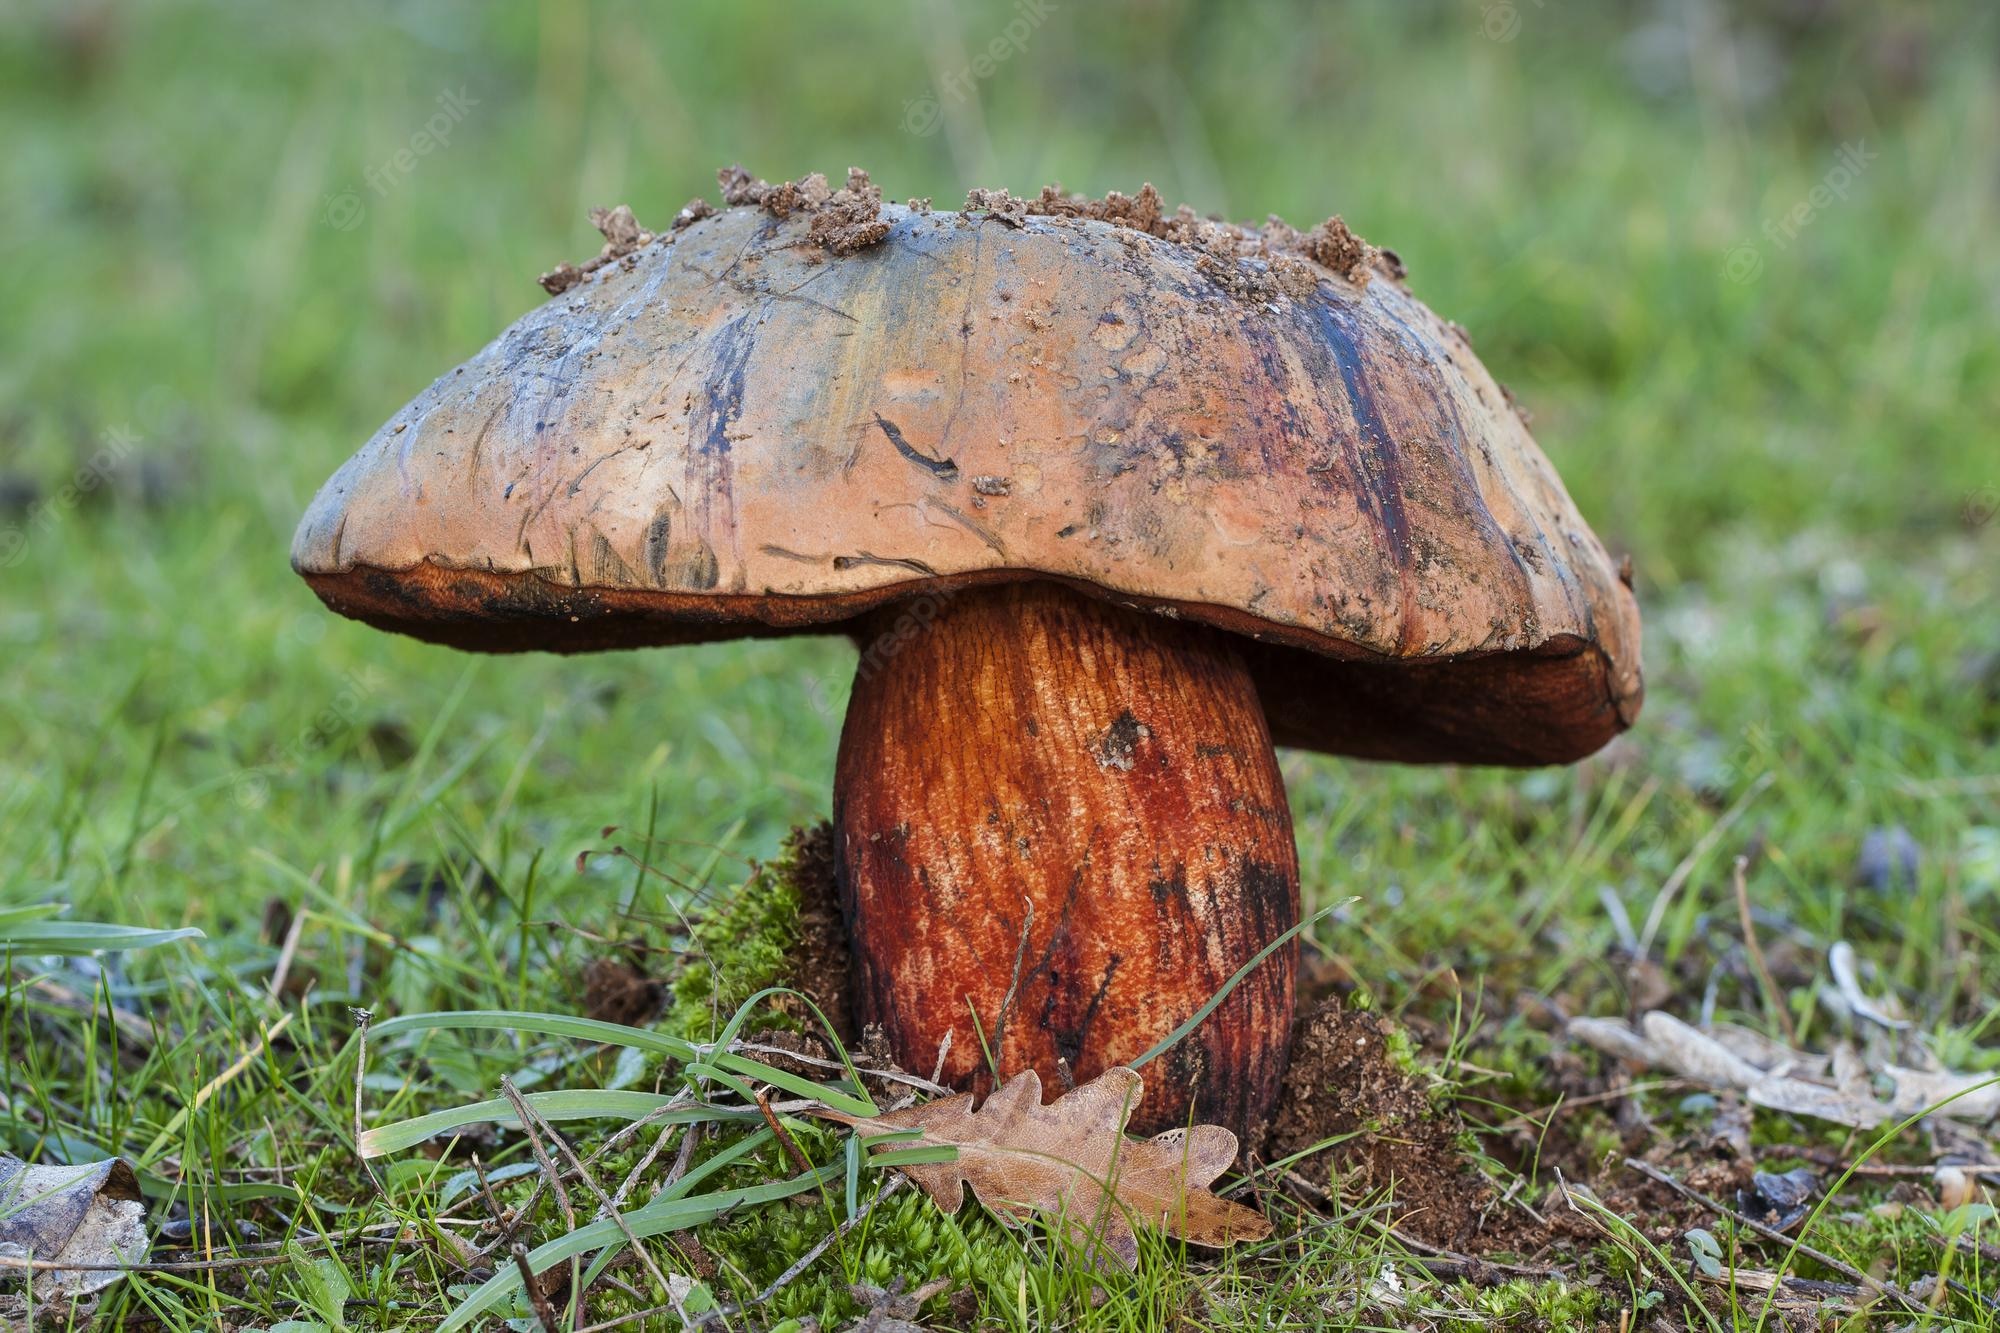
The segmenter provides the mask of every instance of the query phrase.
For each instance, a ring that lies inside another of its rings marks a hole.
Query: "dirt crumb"
[[[677,213],[671,225],[671,230],[677,232],[708,216],[712,216],[716,211],[704,196],[694,196]]]
[[[754,176],[738,164],[718,170],[718,180],[726,206],[758,206],[782,220],[798,213],[811,216],[807,235],[827,253],[847,256],[877,243],[887,235],[892,225],[882,214],[882,193],[864,169],[850,167],[843,188],[833,190],[822,173],[812,173],[796,182],[789,181],[774,185]]]
[[[882,191],[871,180],[867,172],[857,167],[850,167],[844,187],[816,205],[807,234],[831,254],[849,255],[880,242],[891,229],[891,222],[882,216]]]
[[[595,958],[586,965],[584,976],[584,1010],[589,1019],[631,1026],[642,1024],[657,1015],[665,1000],[665,986],[636,967],[615,958]]]
[[[1335,214],[1305,235],[1304,240],[1309,256],[1317,263],[1357,283],[1366,281],[1369,271],[1366,267],[1371,248],[1349,228],[1340,215]]]
[[[1150,181],[1130,195],[1114,190],[1099,198],[1069,193],[1058,183],[1047,184],[1034,197],[1016,197],[1008,189],[976,187],[967,191],[958,226],[989,220],[1017,229],[1030,218],[1103,222],[1119,229],[1119,236],[1135,249],[1146,236],[1193,253],[1197,269],[1227,294],[1248,301],[1302,300],[1311,296],[1328,271],[1358,287],[1377,273],[1400,282],[1407,272],[1396,252],[1367,244],[1336,214],[1309,231],[1301,231],[1273,214],[1254,227],[1200,215],[1184,204],[1170,211]],[[735,163],[716,172],[724,206],[757,207],[780,219],[808,217],[808,237],[822,255],[847,256],[882,242],[893,226],[883,214],[883,192],[861,168],[849,168],[845,185],[835,190],[820,172],[773,184]],[[607,240],[599,257],[581,265],[559,264],[539,280],[552,295],[566,291],[604,265],[624,258],[656,238],[640,226],[624,205],[590,215]],[[716,212],[705,199],[695,198],[675,214],[670,235]],[[930,215],[933,201],[926,196],[907,201],[912,214]]]
[[[717,177],[725,206],[752,206],[761,205],[770,187],[763,179],[754,177],[738,163],[718,170]]]
[[[1016,198],[1006,189],[974,188],[968,191],[963,209],[965,213],[982,212],[1010,227],[1019,227],[1030,213],[1030,201]]]
[[[1197,267],[1233,295],[1247,299],[1305,298],[1316,288],[1319,276],[1311,264],[1327,269],[1360,286],[1374,270],[1400,281],[1407,273],[1399,257],[1365,243],[1336,215],[1308,232],[1301,232],[1273,213],[1257,228],[1199,215],[1185,204],[1169,212],[1156,189],[1148,182],[1132,197],[1115,190],[1098,199],[1068,193],[1056,182],[1025,203],[1025,215],[1102,221],[1198,252]],[[975,190],[968,193],[968,210],[979,205],[1006,217],[991,201],[1010,199],[1005,191]]]
[[[1276,1114],[1265,1135],[1262,1152],[1268,1160],[1303,1152],[1329,1139],[1339,1140],[1296,1168],[1319,1186],[1330,1180],[1355,1196],[1392,1190],[1399,1228],[1427,1243],[1461,1251],[1476,1248],[1489,1211],[1500,1221],[1490,1187],[1465,1163],[1458,1144],[1465,1129],[1455,1110],[1434,1101],[1430,1079],[1404,1065],[1392,1044],[1397,1029],[1376,1013],[1348,1009],[1331,999],[1304,1015],[1295,1028],[1290,1062]]]
[[[842,1041],[851,1042],[856,1034],[849,1005],[851,954],[846,926],[839,904],[835,873],[834,841],[832,824],[824,822],[795,830],[785,845],[792,880],[799,897],[796,946],[789,983],[812,998]],[[809,1011],[800,1006],[797,1016],[817,1030]]]
[[[600,268],[625,259],[656,239],[655,233],[641,227],[629,205],[620,204],[612,208],[592,208],[589,214],[590,220],[604,238],[604,244],[597,257],[578,266],[563,262],[538,278],[539,284],[551,295],[560,295]]]

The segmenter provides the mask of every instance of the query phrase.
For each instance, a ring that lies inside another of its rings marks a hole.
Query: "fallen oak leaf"
[[[1044,1106],[1040,1080],[1032,1070],[1017,1074],[974,1110],[972,1094],[961,1094],[866,1118],[822,1107],[811,1113],[850,1126],[863,1141],[895,1135],[894,1148],[951,1147],[958,1153],[953,1161],[900,1166],[947,1215],[959,1211],[968,1184],[983,1206],[1008,1225],[1023,1225],[1037,1215],[1061,1228],[1089,1254],[1105,1249],[1128,1268],[1137,1261],[1136,1225],[1159,1228],[1188,1243],[1215,1248],[1270,1235],[1271,1223],[1253,1210],[1216,1196],[1206,1188],[1236,1160],[1237,1138],[1223,1126],[1197,1125],[1141,1140],[1124,1134],[1124,1126],[1143,1094],[1143,1079],[1130,1068],[1114,1067]]]
[[[144,1262],[150,1246],[145,1233],[146,1209],[135,1170],[125,1159],[117,1158],[76,1166],[33,1166],[9,1154],[0,1153],[0,1280],[12,1276],[10,1270],[24,1272],[35,1290],[81,1296],[106,1288],[121,1276],[116,1266]],[[29,1268],[34,1261],[75,1264],[77,1268]]]

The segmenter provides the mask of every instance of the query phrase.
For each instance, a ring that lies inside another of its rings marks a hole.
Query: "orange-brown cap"
[[[735,207],[691,216],[677,232],[624,247],[413,400],[323,487],[297,530],[292,563],[332,608],[382,627],[469,649],[578,651],[789,632],[830,632],[885,603],[982,584],[1046,578],[1110,600],[1239,632],[1278,741],[1379,758],[1514,763],[1567,762],[1630,725],[1642,698],[1635,599],[1508,401],[1462,337],[1393,278],[1394,262],[1322,243],[1282,253],[1257,233],[1182,228],[1179,239],[1102,218],[889,208],[850,246],[823,237],[811,208]]]

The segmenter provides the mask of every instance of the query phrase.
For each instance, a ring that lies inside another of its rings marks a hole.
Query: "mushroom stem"
[[[1002,1077],[1030,1067],[1054,1085],[1136,1059],[1208,1001],[1238,969],[1299,919],[1297,853],[1283,784],[1259,699],[1240,655],[1222,633],[1088,598],[1050,582],[927,596],[872,623],[840,741],[834,801],[839,887],[856,949],[859,1017],[884,1028],[898,1063],[928,1075],[949,1037],[943,1079],[957,1087],[990,1091],[993,1061]],[[1245,1131],[1262,1121],[1279,1087],[1294,1005],[1295,946],[1287,944],[1246,977],[1210,1016],[1146,1071],[1148,1090],[1134,1127],[1164,1128],[1196,1118]]]

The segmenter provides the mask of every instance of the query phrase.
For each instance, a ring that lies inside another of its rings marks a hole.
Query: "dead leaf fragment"
[[[1636,1028],[1617,1019],[1572,1019],[1565,1028],[1569,1036],[1606,1053],[1643,1066],[1672,1072],[1712,1088],[1740,1090],[1753,1105],[1859,1128],[1871,1128],[1922,1113],[1976,1123],[2000,1116],[2000,1079],[1991,1074],[1915,1070],[1891,1063],[1865,1069],[1840,1069],[1851,1057],[1814,1055],[1765,1038],[1746,1042],[1740,1029],[1701,1030],[1658,1010],[1645,1014]],[[1887,1100],[1872,1092],[1872,1074],[1880,1074],[1894,1086]]]
[[[36,1292],[83,1296],[111,1285],[122,1274],[105,1266],[143,1262],[150,1246],[145,1233],[146,1211],[135,1170],[121,1158],[75,1166],[32,1166],[9,1154],[0,1154],[0,1258],[78,1264],[80,1268],[28,1270],[0,1264],[0,1279],[31,1271]]]
[[[1020,1226],[1037,1215],[1063,1230],[1089,1254],[1107,1251],[1129,1268],[1137,1262],[1137,1226],[1155,1227],[1189,1243],[1216,1248],[1270,1235],[1270,1222],[1247,1207],[1219,1198],[1206,1188],[1235,1161],[1238,1139],[1221,1126],[1198,1125],[1139,1140],[1122,1132],[1143,1094],[1143,1079],[1130,1068],[1116,1067],[1043,1106],[1041,1081],[1033,1071],[1018,1073],[975,1110],[969,1093],[868,1118],[821,1112],[852,1127],[864,1141],[899,1131],[921,1130],[921,1139],[894,1146],[951,1146],[958,1150],[956,1161],[901,1168],[948,1214],[959,1210],[968,1184],[983,1206],[1007,1223]]]

